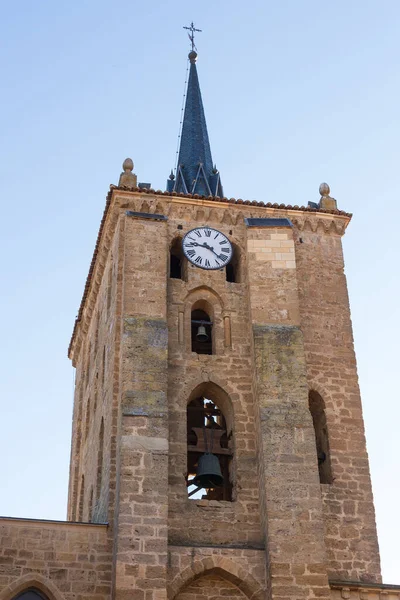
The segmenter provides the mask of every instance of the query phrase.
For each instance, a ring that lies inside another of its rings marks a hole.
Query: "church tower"
[[[104,543],[112,563],[108,591],[83,597],[122,600],[219,600],[225,597],[256,600],[363,598],[363,590],[381,583],[378,545],[341,241],[352,215],[338,209],[326,183],[320,186],[321,201],[305,207],[224,198],[220,174],[213,163],[196,66],[197,53],[189,53],[190,70],[177,168],[163,193],[137,182],[132,161],[127,158],[118,186],[111,186],[69,351],[76,373],[68,512],[69,521],[109,523]]]

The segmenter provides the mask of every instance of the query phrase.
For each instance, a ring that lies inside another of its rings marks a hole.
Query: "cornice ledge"
[[[350,221],[350,218],[345,219],[341,218],[339,219],[334,216],[327,215],[321,216],[317,215],[309,216],[291,215],[291,219],[293,223],[299,231],[308,230],[314,233],[319,230],[325,233],[333,233],[341,236],[344,235],[346,229]]]
[[[340,592],[340,597],[346,600],[355,598],[353,593],[358,593],[358,598],[361,600],[389,600],[400,599],[400,585],[391,584],[360,582],[362,581],[338,581],[330,580],[329,583],[331,589]]]
[[[271,208],[289,211],[298,211],[312,213],[339,215],[351,217],[351,214],[341,210],[335,209],[331,210],[310,206],[288,205],[281,203],[274,203],[252,200],[247,200],[223,197],[223,198],[212,196],[201,196],[197,194],[188,194],[164,191],[145,188],[129,188],[125,186],[119,187],[111,184],[110,189],[112,191],[116,190],[132,196],[134,194],[146,195],[176,199],[183,199],[194,201],[195,204],[206,203],[212,203],[238,205],[256,206],[262,208]]]

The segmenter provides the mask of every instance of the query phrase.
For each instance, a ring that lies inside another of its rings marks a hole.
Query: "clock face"
[[[211,270],[220,269],[227,265],[231,259],[233,254],[232,246],[226,235],[215,229],[206,226],[196,228],[189,231],[184,237],[182,242],[184,254],[190,262],[199,267],[204,269]]]

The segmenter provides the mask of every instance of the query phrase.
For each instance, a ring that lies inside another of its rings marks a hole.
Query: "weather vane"
[[[194,33],[196,32],[200,32],[203,30],[197,29],[195,28],[193,22],[191,22],[190,27],[188,27],[184,26],[183,28],[187,30],[189,30],[188,36],[191,43],[192,49],[192,51],[198,50],[197,49],[194,42]]]

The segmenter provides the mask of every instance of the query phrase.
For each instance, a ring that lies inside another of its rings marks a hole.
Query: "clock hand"
[[[216,256],[219,258],[219,255],[214,251],[213,247],[210,246],[206,243],[204,243],[203,246],[208,249]]]
[[[190,245],[193,246],[203,247],[211,251],[217,258],[221,260],[219,255],[214,251],[213,247],[209,246],[205,241],[203,244],[200,244],[196,242],[190,242]]]

